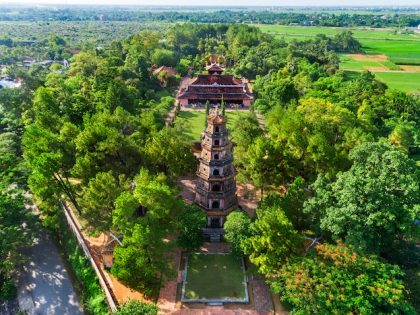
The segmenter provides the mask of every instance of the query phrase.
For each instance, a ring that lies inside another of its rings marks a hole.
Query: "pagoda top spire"
[[[216,108],[212,111],[211,111],[207,117],[207,122],[210,124],[222,124],[227,122],[227,118],[220,113],[217,105]]]

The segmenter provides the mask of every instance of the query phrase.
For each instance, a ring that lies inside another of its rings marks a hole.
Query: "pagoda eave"
[[[204,180],[211,182],[215,182],[226,181],[230,179],[235,177],[238,174],[235,172],[231,173],[231,174],[226,176],[210,175],[204,174],[200,172],[196,172],[197,176],[203,179]]]
[[[205,210],[207,215],[210,216],[215,215],[213,216],[223,215],[227,215],[238,208],[238,204],[237,203],[225,209],[217,209],[219,210],[204,207],[201,205],[197,203],[196,204],[196,205]]]
[[[207,144],[202,144],[202,148],[207,150],[210,151],[222,151],[227,150],[232,148],[232,143],[229,143],[229,145],[223,146],[214,146]]]

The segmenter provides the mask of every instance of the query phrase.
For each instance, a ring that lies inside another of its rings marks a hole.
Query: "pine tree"
[[[222,115],[225,116],[225,108],[226,110],[225,105],[223,94],[222,96],[221,103],[222,111]]]
[[[206,128],[208,124],[207,121],[207,116],[208,116],[210,112],[210,107],[209,102],[207,99],[205,106],[205,114],[206,112],[205,119],[205,126]]]

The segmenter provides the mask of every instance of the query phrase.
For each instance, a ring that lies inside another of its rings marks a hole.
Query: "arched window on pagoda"
[[[214,143],[215,146],[218,146],[219,144],[219,140],[215,140]]]
[[[219,128],[217,125],[215,128],[215,133],[219,133]]]
[[[219,170],[218,169],[214,169],[213,171],[213,175],[217,175],[216,176],[220,175],[219,172]]]
[[[219,160],[219,154],[215,154],[214,157],[215,160]]]

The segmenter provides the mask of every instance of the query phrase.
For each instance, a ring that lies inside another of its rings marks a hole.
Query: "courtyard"
[[[192,301],[200,301],[208,303],[248,302],[247,283],[247,278],[245,274],[243,259],[235,257],[229,254],[209,253],[203,254],[191,254],[187,256],[186,266],[183,276],[183,285],[181,301],[185,302]]]

